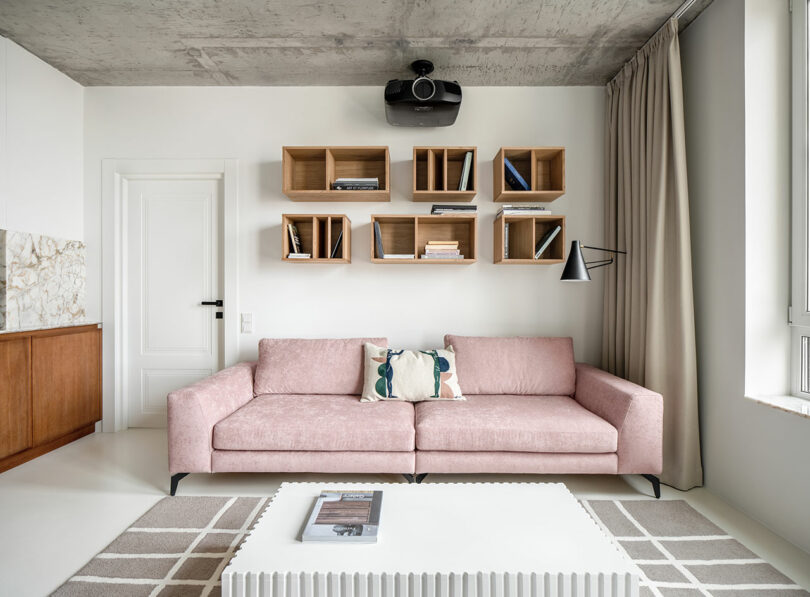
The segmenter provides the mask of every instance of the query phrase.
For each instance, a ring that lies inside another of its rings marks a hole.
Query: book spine
[[[379,223],[375,221],[374,226],[375,238],[377,250],[377,258],[384,259],[385,257]]]
[[[466,152],[461,175],[458,188],[459,191],[466,191],[467,189],[471,166],[472,156],[472,152]]]
[[[510,224],[505,222],[504,227],[504,259],[509,259],[509,232]]]

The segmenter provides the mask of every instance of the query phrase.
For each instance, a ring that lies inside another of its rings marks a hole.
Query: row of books
[[[309,259],[312,257],[311,253],[303,252],[301,239],[297,227],[291,222],[288,226],[288,232],[290,240],[289,244],[290,250],[287,256],[290,259]],[[329,258],[340,258],[343,232],[341,229],[333,245],[330,252]]]
[[[447,205],[437,204],[433,204],[431,211],[431,215],[474,215],[477,211],[477,206],[473,205],[455,204]]]
[[[425,246],[425,253],[421,255],[421,259],[464,259],[464,255],[460,254],[459,241],[452,241],[436,240],[434,241],[428,241]]]
[[[379,181],[377,177],[373,177],[369,178],[337,178],[331,185],[332,190],[356,190],[360,191],[367,190],[379,190]]]
[[[541,258],[543,254],[557,235],[561,232],[561,225],[557,225],[548,229],[535,244],[534,260],[537,260]],[[510,232],[510,223],[506,222],[504,225],[504,259],[517,258],[524,258],[515,256],[510,257],[510,240],[509,236]]]

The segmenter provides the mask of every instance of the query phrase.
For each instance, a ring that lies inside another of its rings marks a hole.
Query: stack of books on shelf
[[[551,213],[550,209],[544,206],[538,205],[503,205],[501,209],[496,213],[496,218],[502,215],[550,215]]]
[[[462,205],[458,204],[450,205],[433,204],[431,211],[431,215],[475,215],[478,206],[472,205]]]
[[[371,178],[337,178],[331,185],[332,190],[356,190],[360,191],[365,190],[379,190],[379,181],[377,177]]]
[[[287,257],[291,259],[310,259],[312,254],[302,252],[302,247],[300,237],[297,228],[294,224],[288,224],[288,232],[290,239],[290,251]]]
[[[421,255],[421,259],[464,259],[464,255],[460,255],[459,245],[459,241],[444,241],[439,240],[435,241],[427,241],[425,248],[425,253]]]

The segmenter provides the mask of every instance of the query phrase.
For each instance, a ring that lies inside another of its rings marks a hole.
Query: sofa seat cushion
[[[215,425],[213,433],[213,447],[218,450],[326,451],[377,451],[390,452],[414,450],[415,440],[413,404],[405,402],[388,402],[362,403],[353,395],[281,395],[260,395]]]
[[[617,451],[617,430],[607,422],[589,411],[567,396],[481,395],[469,395],[465,402],[424,402],[416,404],[416,444],[418,450],[449,451],[492,451],[551,453],[612,453]]]

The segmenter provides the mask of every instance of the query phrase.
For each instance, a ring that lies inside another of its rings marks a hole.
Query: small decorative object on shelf
[[[384,146],[352,147],[282,147],[283,177],[282,192],[291,199],[297,201],[390,201],[389,166],[389,148]]]
[[[493,200],[497,202],[510,201],[534,201],[549,202],[565,194],[565,149],[561,147],[502,147],[493,160]]]
[[[553,215],[513,215],[499,214],[494,221],[494,264],[511,264],[544,265],[564,262],[565,232],[565,216]]]
[[[478,190],[476,161],[477,147],[413,147],[413,201],[443,201],[466,202],[472,201]]]
[[[282,260],[291,262],[320,263],[351,263],[351,222],[347,216],[340,214],[282,214],[282,230],[287,231],[282,236]]]
[[[372,263],[466,264],[475,263],[477,256],[477,216],[473,215],[372,215],[372,227],[374,231],[371,242]]]

